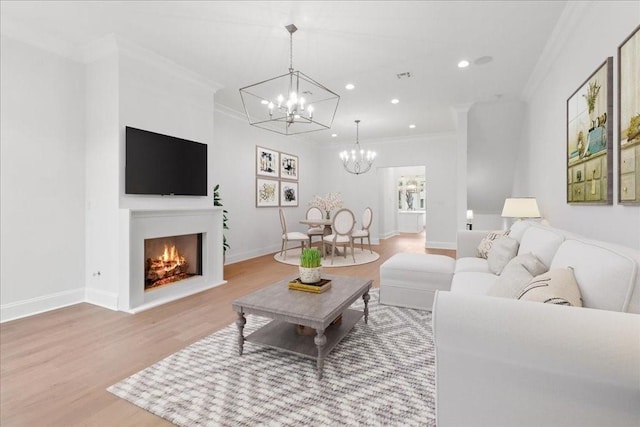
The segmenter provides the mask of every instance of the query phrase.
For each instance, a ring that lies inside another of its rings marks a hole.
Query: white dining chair
[[[355,225],[355,217],[352,211],[348,209],[340,209],[334,216],[332,223],[332,234],[328,235],[323,238],[323,244],[326,245],[331,244],[331,264],[333,264],[336,246],[344,246],[344,256],[346,259],[347,248],[348,244],[351,248],[351,251],[354,264],[355,262],[355,258],[353,246],[353,239],[351,238],[351,234]]]
[[[318,236],[322,239],[324,235],[325,227],[321,224],[309,224],[309,227],[306,232],[308,236],[309,242],[309,247],[313,246],[312,245],[312,237]],[[319,208],[315,207],[311,207],[307,210],[305,218],[308,220],[323,220],[323,213]]]
[[[280,220],[282,231],[282,243],[280,256],[282,257],[284,251],[284,259],[286,259],[287,246],[289,242],[295,242],[299,241],[303,249],[309,238],[305,233],[297,232],[298,231],[288,232],[287,229],[285,211],[281,207],[279,210]]]
[[[372,216],[373,216],[371,208],[367,207],[364,211],[362,217],[362,228],[359,230],[353,230],[352,235],[353,240],[360,239],[361,250],[363,250],[363,239],[367,238],[368,242],[368,246],[371,253],[372,253],[371,245],[370,240],[370,233],[369,229],[372,223]]]

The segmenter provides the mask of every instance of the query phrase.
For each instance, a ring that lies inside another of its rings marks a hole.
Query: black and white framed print
[[[280,206],[285,207],[294,206],[298,206],[299,202],[298,201],[298,182],[280,181]]]
[[[280,153],[280,178],[282,179],[293,180],[297,181],[298,177],[299,165],[297,156],[285,153]]]
[[[278,178],[279,176],[279,152],[264,147],[256,146],[256,175],[259,176]]]

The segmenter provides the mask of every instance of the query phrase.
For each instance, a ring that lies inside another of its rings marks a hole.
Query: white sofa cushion
[[[525,231],[520,243],[519,254],[526,253],[532,253],[549,268],[555,255],[557,250],[564,240],[564,236],[558,231],[552,229],[531,225]]]
[[[481,241],[476,250],[476,255],[481,258],[487,258],[488,254],[492,247],[495,241],[500,238],[509,234],[510,230],[495,230],[497,231],[492,231],[487,234]]]
[[[581,295],[574,275],[573,268],[565,268],[553,269],[541,275],[534,277],[522,291],[517,299],[522,300],[531,301],[561,305],[566,305],[578,307],[582,307]]]
[[[455,273],[464,272],[475,272],[490,273],[487,259],[482,258],[470,257],[466,257],[464,258],[460,258],[456,260],[455,269]]]
[[[637,263],[631,258],[618,251],[594,241],[586,240],[576,240],[570,239],[561,244],[551,265],[552,269],[568,267],[572,267],[581,293],[584,306],[593,308],[617,311],[627,311],[637,278]]]
[[[516,299],[534,277],[544,273],[549,269],[531,253],[526,253],[517,256],[509,262],[488,292],[489,296],[509,298]]]
[[[491,249],[488,254],[487,260],[490,271],[495,274],[500,275],[505,267],[517,254],[519,245],[518,241],[508,236],[503,236],[494,242]]]
[[[474,295],[486,295],[488,291],[493,285],[499,276],[490,273],[468,272],[463,272],[454,274],[451,286],[451,291]]]
[[[521,220],[517,220],[519,221],[514,222],[510,228],[509,236],[515,239],[520,243],[525,232],[533,223],[527,221]]]

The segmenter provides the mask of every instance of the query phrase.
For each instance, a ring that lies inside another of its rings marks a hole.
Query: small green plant
[[[221,207],[223,206],[219,191],[219,184],[214,187],[213,194],[213,202],[214,206]],[[228,219],[227,216],[228,213],[226,209],[223,209],[223,229],[228,230],[229,228],[227,224]],[[226,252],[230,247],[227,241],[226,235],[223,235],[223,254],[226,254]]]
[[[315,248],[304,248],[300,257],[300,266],[306,268],[316,268],[321,266],[321,255],[319,251]]]

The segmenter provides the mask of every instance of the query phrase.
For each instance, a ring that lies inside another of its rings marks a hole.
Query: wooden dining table
[[[326,236],[332,234],[332,226],[333,220],[329,219],[303,219],[299,221],[302,224],[313,226],[323,226],[324,228],[323,232],[323,236]],[[330,255],[330,251],[324,243],[322,243],[323,248],[322,253],[326,255]],[[341,255],[337,247],[336,248],[336,254]]]

